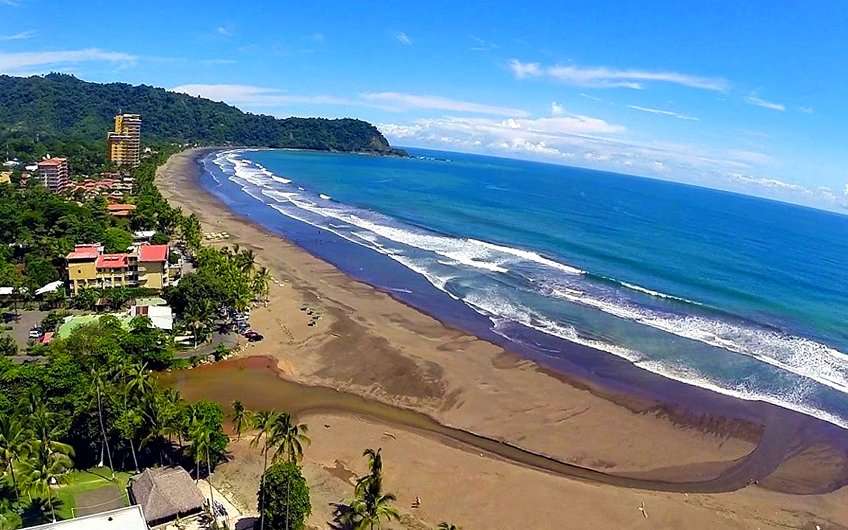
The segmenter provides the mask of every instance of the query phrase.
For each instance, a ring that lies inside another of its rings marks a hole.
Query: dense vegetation
[[[120,83],[101,84],[85,82],[67,74],[51,74],[46,76],[18,77],[0,76],[0,129],[17,133],[22,140],[40,134],[46,138],[62,137],[83,141],[103,141],[107,130],[111,129],[114,115],[119,112],[139,113],[143,118],[144,140],[209,144],[232,144],[324,150],[403,154],[392,149],[380,132],[372,124],[354,119],[292,118],[278,119],[271,116],[246,113],[226,104],[145,85],[136,86]]]
[[[209,472],[225,451],[228,440],[222,429],[223,412],[218,405],[208,402],[186,403],[175,390],[159,387],[149,368],[168,365],[173,346],[166,335],[152,327],[147,317],[136,317],[127,331],[112,316],[102,316],[98,322],[78,328],[65,339],[57,339],[46,348],[46,362],[16,365],[0,357],[0,472],[2,476],[0,497],[7,500],[0,513],[23,515],[30,523],[52,518],[56,509],[56,490],[47,486],[55,481],[61,482],[72,468],[84,469],[105,461],[112,470],[136,470],[151,465],[181,462],[198,473],[203,462]]]

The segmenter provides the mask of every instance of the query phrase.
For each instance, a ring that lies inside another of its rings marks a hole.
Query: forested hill
[[[119,112],[142,114],[143,138],[155,141],[171,141],[207,144],[226,144],[399,154],[404,152],[392,148],[376,127],[364,121],[352,119],[294,118],[277,119],[271,116],[246,113],[230,105],[146,85],[137,86],[121,83],[102,84],[86,82],[64,73],[24,78],[0,75],[0,136],[38,134],[49,137],[66,136],[84,140],[101,140],[112,126],[114,115]]]

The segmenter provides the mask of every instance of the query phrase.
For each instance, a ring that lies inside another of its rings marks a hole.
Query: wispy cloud
[[[0,5],[2,5],[16,7],[20,5],[20,1],[16,0],[0,0]]]
[[[729,83],[721,78],[704,77],[669,71],[653,71],[633,69],[616,69],[604,67],[582,67],[574,65],[559,65],[545,66],[535,62],[526,63],[513,58],[508,64],[516,78],[521,79],[532,77],[544,77],[575,86],[579,86],[599,88],[619,88],[642,89],[646,83],[665,83],[711,91],[726,91],[729,87]]]
[[[172,91],[237,105],[247,105],[257,107],[272,107],[295,103],[342,105],[348,105],[355,102],[347,98],[323,95],[292,95],[278,89],[249,85],[227,84],[186,84],[171,88]]]
[[[325,35],[320,32],[316,32],[311,34],[309,38],[314,42],[319,43],[323,43],[326,39]]]
[[[56,51],[0,53],[0,73],[16,73],[26,70],[31,71],[38,68],[50,68],[87,62],[105,62],[123,65],[133,64],[139,57],[130,54],[93,48],[88,49]]]
[[[230,37],[234,35],[234,33],[229,27],[221,25],[216,28],[216,33],[222,36],[226,37]]]
[[[800,112],[808,114],[813,114],[816,110],[812,107],[806,106],[801,106],[797,108]]]
[[[393,35],[397,41],[403,45],[408,46],[412,45],[413,43],[412,39],[404,32],[398,32]]]
[[[477,51],[484,52],[493,50],[499,47],[496,43],[482,39],[478,37],[472,35],[471,38],[474,42],[474,45],[470,49],[473,51]]]
[[[753,94],[746,97],[745,100],[749,104],[771,110],[783,112],[785,111],[785,105],[763,99],[754,94]]]
[[[700,119],[696,117],[679,113],[672,111],[665,110],[635,105],[628,105],[628,108],[642,112],[673,117],[678,119],[692,121],[700,121]]]
[[[560,104],[556,102],[552,102],[551,105],[551,114],[555,116],[557,116],[562,115],[565,111],[564,107]]]
[[[803,192],[808,189],[798,184],[788,182],[773,178],[765,177],[758,177],[741,174],[736,174],[731,177],[742,184],[753,185],[778,190]]]
[[[0,35],[0,41],[7,41],[24,40],[32,38],[36,35],[36,31],[32,30],[27,30],[29,31],[24,31],[13,34],[5,35]]]
[[[359,95],[363,100],[389,107],[394,107],[398,110],[419,109],[439,110],[457,112],[485,114],[503,116],[520,117],[527,116],[527,112],[516,108],[504,107],[451,99],[438,96],[412,94],[392,92],[372,92]]]
[[[218,59],[205,59],[198,61],[204,65],[216,65],[235,64],[237,61],[233,59],[216,58]]]
[[[594,101],[599,102],[603,101],[601,98],[584,93],[580,93],[579,96]]]

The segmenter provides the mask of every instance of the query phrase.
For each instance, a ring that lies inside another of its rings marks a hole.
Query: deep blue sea
[[[211,188],[247,208],[244,198],[273,208],[282,217],[310,225],[406,268],[438,290],[488,319],[491,331],[508,340],[520,340],[527,329],[592,347],[662,376],[745,399],[762,399],[848,428],[848,216],[676,183],[570,167],[472,155],[411,149],[409,159],[283,150],[238,150],[215,153],[207,159]],[[566,354],[555,349],[545,353],[553,358]],[[321,255],[331,262],[349,257]]]

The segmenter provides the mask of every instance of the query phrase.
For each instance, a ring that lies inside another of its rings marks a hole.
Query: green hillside
[[[111,128],[113,117],[118,112],[142,114],[144,139],[152,141],[170,141],[206,144],[225,144],[398,154],[404,153],[392,148],[376,127],[364,121],[352,119],[294,118],[277,119],[271,116],[246,113],[230,105],[146,85],[137,86],[121,83],[100,84],[82,81],[71,75],[51,74],[24,78],[0,75],[0,138],[39,137],[49,139],[63,137],[86,141],[100,141]]]

